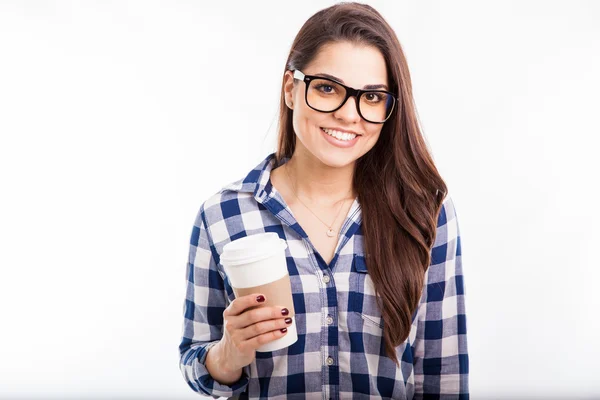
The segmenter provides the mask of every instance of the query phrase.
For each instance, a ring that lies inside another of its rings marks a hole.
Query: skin
[[[283,166],[273,170],[271,178],[274,184],[287,198],[291,198],[288,172],[294,182],[299,197],[323,215],[332,212],[338,213],[340,201],[347,199],[349,193],[356,196],[352,187],[353,172],[356,161],[374,147],[379,137],[383,124],[369,123],[361,118],[356,107],[356,99],[352,97],[338,110],[332,113],[323,113],[309,108],[304,99],[305,83],[300,81],[293,82],[293,72],[287,71],[284,77],[284,93],[287,105],[293,110],[293,127],[297,138],[295,151],[290,160]],[[281,313],[282,307],[264,307],[249,309],[261,304],[256,299],[258,293],[235,299],[224,312],[224,334],[221,340],[209,350],[205,365],[213,378],[224,384],[231,384],[240,379],[243,367],[254,361],[256,348],[284,336],[287,332],[280,331],[287,326],[286,316]],[[389,85],[385,62],[382,54],[374,47],[342,42],[325,45],[311,62],[301,71],[308,75],[329,74],[335,76],[348,86],[359,88],[376,84]],[[350,130],[362,135],[352,148],[344,149],[333,146],[323,136],[321,127]]]
[[[293,126],[297,138],[295,151],[287,165],[291,176],[295,183],[297,191],[302,200],[317,206],[332,206],[347,195],[351,188],[354,166],[357,160],[373,148],[379,138],[383,125],[370,123],[361,118],[356,107],[356,101],[354,97],[349,98],[342,108],[332,113],[323,113],[312,109],[306,104],[304,96],[305,82],[293,81],[293,72],[286,71],[284,88],[286,102],[293,111]],[[309,65],[301,71],[308,75],[326,73],[341,79],[345,84],[354,88],[362,88],[370,84],[382,84],[389,85],[385,60],[379,50],[374,47],[355,44],[348,42],[326,44]],[[347,149],[339,148],[332,145],[323,137],[321,127],[346,129],[362,135],[354,147]],[[275,168],[273,172],[276,178],[284,172]]]

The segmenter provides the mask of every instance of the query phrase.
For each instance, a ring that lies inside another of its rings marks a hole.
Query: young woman
[[[366,5],[345,2],[315,13],[300,30],[292,46],[283,74],[278,149],[244,177],[210,197],[201,207],[193,229],[187,272],[188,280],[180,368],[189,386],[198,393],[218,397],[341,399],[468,398],[468,361],[460,237],[453,203],[429,153],[418,126],[407,63],[395,33],[378,12]],[[219,259],[224,245],[237,238],[264,232],[276,232],[287,241],[286,257],[292,286],[298,342],[287,348],[263,354],[255,349],[286,334],[289,317],[282,307],[255,307],[265,300],[261,292],[236,299]]]

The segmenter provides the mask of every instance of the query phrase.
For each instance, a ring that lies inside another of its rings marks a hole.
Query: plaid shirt
[[[180,346],[180,369],[189,386],[200,394],[218,397],[297,399],[366,399],[385,398],[468,399],[468,360],[460,236],[454,206],[450,197],[446,196],[437,224],[437,233],[419,307],[414,314],[409,337],[395,349],[400,363],[399,368],[385,353],[382,337],[383,323],[364,256],[360,206],[356,198],[342,226],[334,257],[328,266],[316,250],[280,195],[271,185],[270,172],[275,166],[275,154],[271,154],[243,179],[224,187],[201,206],[193,228],[186,272],[187,289],[184,307],[183,336]],[[223,311],[235,297],[229,281],[219,261],[224,245],[238,238],[265,232],[275,232],[287,242],[286,256],[293,294],[298,341],[287,348],[265,353],[257,352],[255,361],[243,368],[242,379],[231,385],[220,384],[209,375],[205,365],[208,349],[221,339],[223,330]]]

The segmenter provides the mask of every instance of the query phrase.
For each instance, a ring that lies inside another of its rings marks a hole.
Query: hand
[[[218,345],[222,360],[224,364],[222,367],[229,371],[236,371],[250,364],[255,358],[257,348],[282,337],[287,333],[287,326],[292,323],[288,309],[281,307],[259,307],[265,300],[263,296],[257,293],[236,298],[225,310],[223,314],[224,324],[224,334]]]

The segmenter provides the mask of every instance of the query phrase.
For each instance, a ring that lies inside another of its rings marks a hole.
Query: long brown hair
[[[398,364],[395,348],[405,341],[409,334],[413,315],[419,304],[426,270],[430,262],[430,251],[435,239],[437,220],[447,188],[438,172],[419,128],[413,99],[410,75],[404,54],[395,32],[378,12],[370,6],[357,3],[341,3],[319,11],[306,21],[294,40],[286,64],[286,70],[302,69],[312,61],[324,44],[335,42],[348,42],[376,47],[384,55],[392,92],[397,93],[400,100],[393,116],[385,122],[375,147],[356,161],[353,182],[362,211],[363,242],[368,271],[373,281],[384,323],[384,342],[387,355]],[[282,83],[276,159],[278,163],[285,157],[291,157],[295,151],[296,138],[292,123],[292,112],[286,107]]]

